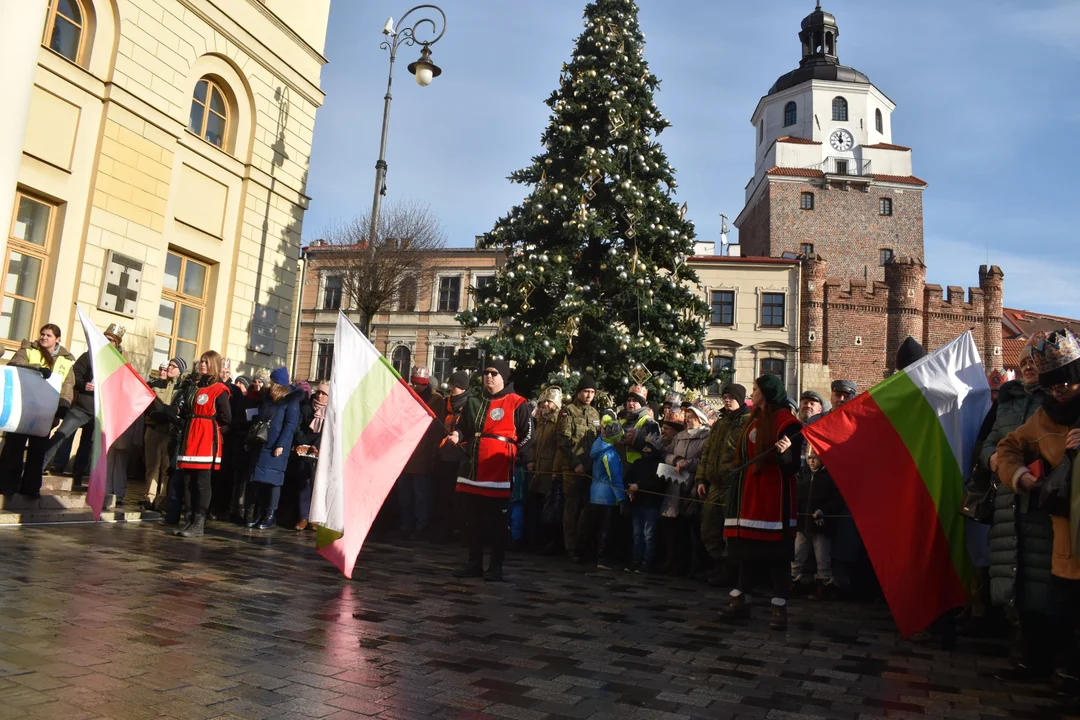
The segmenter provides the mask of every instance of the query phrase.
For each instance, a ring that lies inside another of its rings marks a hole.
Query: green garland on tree
[[[694,247],[694,226],[672,197],[677,186],[674,171],[656,138],[669,125],[652,98],[660,82],[647,68],[637,5],[630,0],[596,0],[585,7],[583,33],[578,37],[572,62],[563,64],[559,87],[545,102],[553,110],[542,138],[545,152],[533,158],[532,166],[511,174],[510,181],[534,187],[530,195],[497,222],[482,240],[483,248],[503,248],[508,260],[493,282],[476,292],[476,308],[458,316],[467,332],[492,322],[500,327],[494,336],[480,343],[489,354],[515,361],[518,392],[532,393],[552,381],[572,390],[571,381],[584,371],[594,375],[601,387],[620,400],[630,384],[641,382],[661,393],[676,382],[691,390],[705,387],[709,370],[701,363],[706,306],[697,293],[697,274],[685,264]]]

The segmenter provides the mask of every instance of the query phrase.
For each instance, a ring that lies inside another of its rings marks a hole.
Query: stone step
[[[0,510],[0,526],[42,524],[84,523],[93,522],[93,514],[89,508],[76,509],[37,508],[16,511]],[[100,520],[104,522],[131,522],[159,520],[161,516],[158,512],[146,511],[134,507],[128,508],[105,510],[101,513]]]
[[[71,492],[73,488],[73,478],[71,477],[52,475],[44,475],[42,483],[42,489],[57,492]]]
[[[31,498],[25,495],[15,494],[8,496],[0,496],[0,510],[21,511],[37,510],[88,509],[86,492],[43,491],[39,498]],[[103,508],[112,508],[116,499],[114,495],[105,495]]]

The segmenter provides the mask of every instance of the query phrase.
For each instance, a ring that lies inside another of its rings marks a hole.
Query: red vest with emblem
[[[514,470],[518,439],[515,418],[515,411],[527,401],[522,397],[513,393],[488,401],[482,428],[477,428],[477,434],[473,439],[470,477],[458,477],[456,491],[496,498],[509,498]]]
[[[189,422],[177,460],[177,468],[185,470],[212,470],[221,465],[222,434],[216,419],[216,401],[223,394],[228,394],[228,388],[224,383],[218,382],[208,387],[199,388],[192,404],[192,416]]]
[[[725,522],[725,537],[750,540],[779,542],[793,536],[797,526],[795,476],[784,477],[779,466],[775,462],[767,463],[753,463],[745,469],[735,488],[738,492],[735,497],[729,499]],[[772,415],[774,431],[770,437],[761,437],[757,420],[751,422],[740,439],[742,458],[755,458],[775,444],[786,429],[799,421],[786,408]]]

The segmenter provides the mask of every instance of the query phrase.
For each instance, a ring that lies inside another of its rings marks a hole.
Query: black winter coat
[[[808,535],[822,534],[833,538],[837,525],[837,516],[847,515],[849,511],[834,481],[826,468],[822,467],[815,472],[807,466],[803,466],[797,476],[797,514],[798,530]],[[818,509],[824,514],[823,525],[818,526],[812,516]]]
[[[989,534],[990,556],[990,592],[992,602],[997,606],[1013,606],[1026,611],[1049,613],[1053,534],[1050,516],[1038,509],[1029,495],[1017,495],[1004,483],[998,482],[996,487],[992,525]],[[989,469],[989,459],[1002,439],[1026,422],[1042,404],[1047,394],[1039,387],[1031,393],[1026,392],[1021,381],[1006,382],[999,390],[997,412],[993,427],[978,452],[980,469]]]

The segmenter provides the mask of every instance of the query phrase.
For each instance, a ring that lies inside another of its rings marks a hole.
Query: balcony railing
[[[867,159],[846,158],[838,157],[828,157],[824,162],[810,167],[813,169],[821,170],[825,175],[835,175],[857,177],[868,177],[871,173],[871,161]]]

